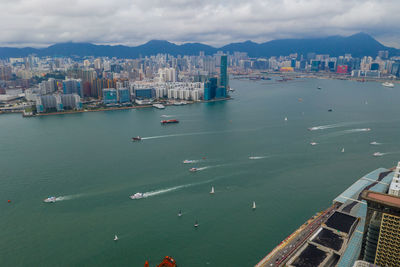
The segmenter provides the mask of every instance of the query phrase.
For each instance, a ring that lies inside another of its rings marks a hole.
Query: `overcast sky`
[[[394,0],[196,0],[0,0],[0,46],[41,46],[63,42],[90,42],[100,44],[114,44],[137,45],[153,39],[161,39],[177,43],[188,42],[200,42],[216,46],[248,40],[262,42],[275,39],[290,38],[316,37],[334,35],[349,35],[362,31],[368,33],[386,45],[400,47],[400,0]]]

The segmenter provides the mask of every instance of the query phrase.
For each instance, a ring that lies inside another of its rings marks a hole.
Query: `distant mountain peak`
[[[151,40],[144,44],[134,47],[119,45],[98,45],[82,42],[68,42],[55,44],[46,48],[37,49],[31,48],[14,48],[0,47],[0,58],[17,57],[23,57],[31,54],[35,54],[39,56],[70,56],[74,55],[82,57],[89,56],[102,57],[137,58],[141,56],[146,56],[155,55],[161,53],[167,53],[173,55],[198,55],[201,50],[206,54],[211,55],[221,50],[232,54],[234,52],[245,52],[251,57],[260,57],[283,56],[295,53],[305,55],[310,52],[321,54],[328,54],[331,56],[338,56],[347,53],[351,54],[355,57],[370,56],[376,56],[379,50],[389,50],[389,55],[400,55],[400,50],[384,46],[367,33],[361,32],[346,37],[340,36],[334,36],[315,38],[291,39],[285,39],[275,40],[259,44],[249,40],[242,42],[232,43],[219,48],[200,43],[184,43],[180,45],[164,40]]]

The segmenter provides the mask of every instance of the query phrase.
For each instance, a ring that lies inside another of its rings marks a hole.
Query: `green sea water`
[[[245,81],[231,80],[231,86],[236,89],[232,100],[212,103],[202,103],[177,107],[169,106],[164,110],[146,109],[100,112],[25,118],[18,114],[0,116],[0,266],[143,266],[146,259],[153,267],[167,255],[174,257],[180,267],[213,266],[253,266],[295,229],[315,213],[329,206],[334,198],[360,177],[379,167],[393,167],[400,158],[400,87],[386,88],[377,83],[363,83],[335,80],[301,79],[280,84],[273,81]],[[179,124],[161,126],[160,119],[175,118],[180,120]],[[137,192],[147,192],[147,199],[130,200],[128,196]],[[53,204],[43,203],[43,198],[56,195],[60,200]],[[139,134],[144,140],[134,143],[129,139]],[[321,130],[307,131],[312,126],[328,126]],[[184,159],[197,160],[195,164],[182,164]],[[373,152],[387,153],[380,157],[372,157]],[[209,195],[211,185],[215,187],[215,195]],[[200,168],[196,173],[189,172],[190,167]],[[253,200],[258,206],[254,212],[251,207]],[[193,225],[196,219],[200,225],[196,230]],[[119,241],[113,242],[114,234],[118,235]],[[179,209],[183,214],[182,218],[177,216]],[[381,145],[370,145],[374,140]],[[309,142],[318,142],[312,147]]]

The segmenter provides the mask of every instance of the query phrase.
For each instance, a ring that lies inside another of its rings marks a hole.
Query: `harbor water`
[[[18,114],[0,115],[0,266],[143,266],[147,259],[153,267],[167,255],[172,256],[182,267],[213,266],[253,266],[286,237],[312,215],[328,207],[333,199],[363,175],[380,167],[393,167],[400,159],[400,87],[388,88],[380,84],[335,80],[300,79],[284,82],[231,80],[230,84],[235,89],[232,100],[179,106],[169,106],[162,110],[153,108],[83,113],[25,118]],[[179,119],[178,124],[160,125],[162,119]],[[143,199],[132,200],[128,197],[138,192],[145,193]],[[56,203],[44,203],[43,199],[52,196],[58,197]],[[142,136],[142,141],[132,142],[131,137]],[[381,152],[383,156],[373,157],[374,152]],[[214,194],[209,194],[212,186],[216,189]],[[188,164],[183,164],[183,160],[194,160]],[[189,168],[197,168],[197,172],[190,172]],[[257,208],[252,210],[253,200]]]

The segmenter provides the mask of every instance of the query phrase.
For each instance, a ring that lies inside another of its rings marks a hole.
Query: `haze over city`
[[[396,0],[381,1],[377,0],[335,0],[331,1],[305,0],[268,1],[254,0],[244,1],[228,0],[174,0],[164,1],[160,0],[138,1],[122,0],[110,1],[74,0],[67,3],[62,0],[2,0],[0,4],[0,10],[2,10],[0,36],[0,46],[24,46],[41,47],[60,42],[90,42],[98,44],[113,44],[136,45],[155,39],[167,40],[176,43],[199,42],[215,46],[221,46],[229,43],[250,40],[257,42],[263,42],[276,39],[291,38],[320,37],[334,35],[342,35],[346,36],[359,32],[366,32],[387,46],[400,48],[400,38],[398,34],[400,30],[400,6]]]

